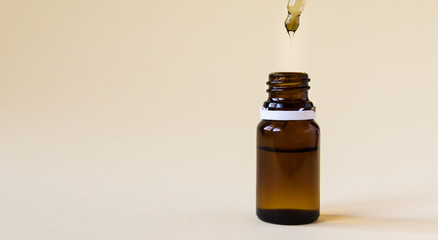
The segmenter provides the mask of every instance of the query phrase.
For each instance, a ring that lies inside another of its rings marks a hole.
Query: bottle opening
[[[269,75],[269,82],[268,80],[267,84],[269,87],[268,92],[280,91],[289,90],[296,89],[294,90],[301,89],[306,90],[310,89],[309,84],[310,80],[307,73],[299,72],[274,72]]]
[[[303,72],[274,72],[269,75],[269,78],[270,82],[291,82],[296,81],[311,80],[308,78],[308,74]]]

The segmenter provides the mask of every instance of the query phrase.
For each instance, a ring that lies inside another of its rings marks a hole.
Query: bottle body
[[[319,181],[319,128],[315,121],[311,120],[297,121],[278,121],[262,120],[258,126],[257,135],[257,214],[259,218],[265,221],[280,224],[303,224],[315,221],[319,216],[319,202],[320,196]]]
[[[297,120],[285,120],[263,119],[257,127],[257,215],[261,220],[272,223],[290,225],[312,223],[319,217],[320,205],[320,132],[319,126],[313,119]],[[277,73],[276,77],[271,75],[269,85],[270,98],[265,102],[264,107],[272,111],[291,111],[314,110],[313,104],[307,99],[308,81],[307,74],[297,80],[295,75],[291,76],[287,73]],[[279,80],[278,75],[282,76],[286,74],[286,79]],[[291,85],[290,78],[295,82]]]

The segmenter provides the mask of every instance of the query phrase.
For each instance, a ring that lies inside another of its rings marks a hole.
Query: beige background
[[[265,82],[270,71],[291,71],[290,45],[283,24],[286,14],[286,0],[243,1],[81,0],[42,0],[36,1],[0,0],[0,239],[317,239],[438,239],[437,139],[438,131],[438,0],[339,1],[309,0],[295,41],[294,70],[309,72],[312,79],[311,98],[318,108],[318,121],[322,129],[322,222],[299,227],[285,227],[265,224],[257,220],[254,213],[255,181],[255,127],[258,121],[258,109],[267,96]]]

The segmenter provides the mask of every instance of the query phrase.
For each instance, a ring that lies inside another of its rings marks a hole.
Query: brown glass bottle
[[[297,120],[269,120],[263,119],[257,127],[257,214],[258,218],[264,221],[277,224],[291,225],[311,223],[318,219],[320,206],[319,138],[320,132],[318,125],[313,119]],[[271,113],[275,111],[304,111],[314,110],[313,103],[308,99],[309,79],[307,73],[293,73],[284,72],[270,74],[268,85],[269,98],[264,103],[263,108]]]

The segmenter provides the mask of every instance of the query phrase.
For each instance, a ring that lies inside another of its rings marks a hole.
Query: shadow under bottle
[[[271,223],[289,225],[306,224],[318,220],[320,209],[320,180],[319,137],[320,131],[318,125],[313,119],[299,120],[283,120],[263,119],[257,127],[257,215],[261,220]],[[293,111],[314,110],[313,103],[308,100],[309,80],[308,75],[304,73],[271,73],[269,79],[268,100],[263,104],[264,109],[271,111]]]

